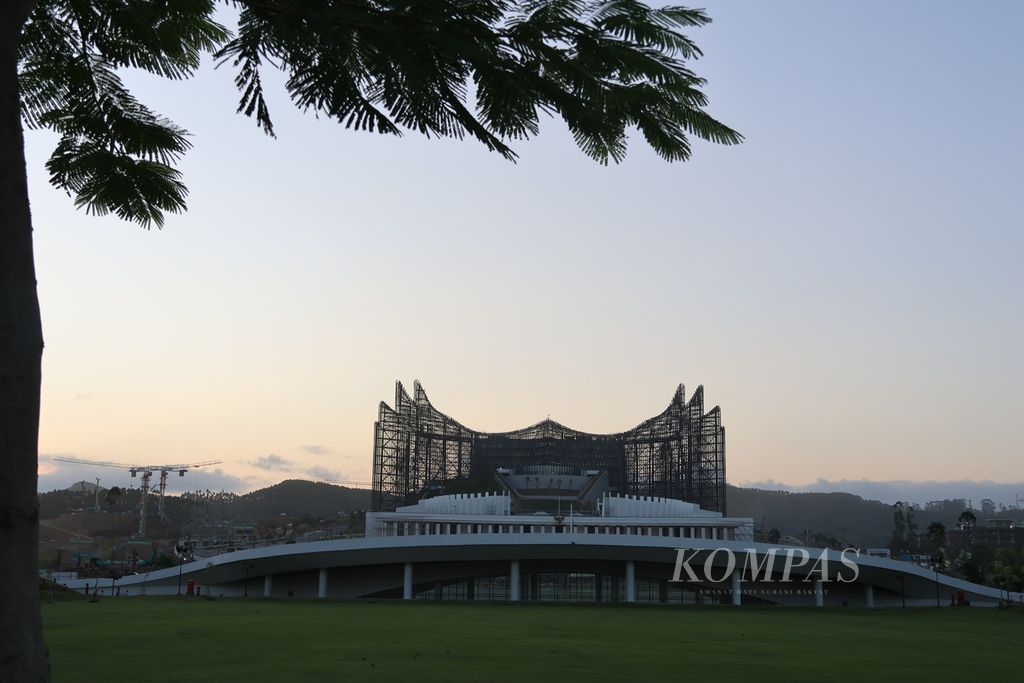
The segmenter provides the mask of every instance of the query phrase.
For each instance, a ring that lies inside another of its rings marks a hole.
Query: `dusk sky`
[[[369,481],[377,402],[393,400],[394,380],[421,380],[436,407],[477,430],[520,428],[546,417],[592,432],[620,432],[663,410],[680,381],[723,409],[730,484],[772,480],[798,486],[822,479],[1024,481],[1023,267],[1024,111],[1024,3],[1016,2],[706,2],[714,24],[691,33],[706,54],[693,68],[709,80],[710,112],[747,136],[737,148],[698,143],[689,163],[665,164],[635,134],[625,163],[605,168],[580,153],[562,124],[550,119],[513,165],[476,143],[356,133],[294,109],[276,78],[268,81],[277,141],[238,114],[230,64],[180,83],[128,74],[137,97],[191,132],[195,146],[181,165],[190,190],[189,211],[150,233],[112,217],[89,217],[49,184],[44,166],[55,140],[48,133],[28,132],[29,174],[45,337],[40,487],[59,483],[53,454],[126,462],[225,461],[199,485],[247,490],[292,477]],[[89,470],[114,484],[116,471]]]

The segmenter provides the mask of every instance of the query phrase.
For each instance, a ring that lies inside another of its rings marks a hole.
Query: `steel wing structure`
[[[667,410],[628,431],[612,434],[593,434],[575,430],[549,419],[519,430],[496,433],[474,431],[434,408],[419,382],[415,382],[412,398],[397,381],[394,408],[381,401],[374,431],[372,511],[389,511],[403,505],[412,505],[429,491],[443,489],[446,483],[458,480],[494,480],[495,469],[542,465],[558,465],[580,470],[606,470],[611,491],[626,494],[672,498],[698,504],[703,509],[725,513],[725,435],[718,406],[705,413],[702,386],[686,401],[684,385],[679,385]]]

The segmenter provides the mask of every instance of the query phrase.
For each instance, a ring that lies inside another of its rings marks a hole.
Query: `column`
[[[874,593],[872,584],[864,584],[865,595],[865,599],[866,607],[870,609],[875,607],[874,600]]]
[[[404,565],[403,588],[403,600],[413,600],[413,564],[407,561]]]
[[[512,560],[510,568],[510,601],[520,601],[520,568],[518,560]]]
[[[322,599],[327,597],[327,584],[328,572],[327,568],[322,568],[319,570],[318,589],[318,598]]]
[[[737,606],[741,606],[742,600],[740,574],[740,570],[733,570],[731,577],[731,589],[732,605]]]
[[[824,603],[824,595],[823,582],[820,578],[814,581],[815,601],[815,607],[823,607]]]
[[[273,580],[273,576],[268,574],[264,579],[264,591],[263,593],[264,597],[271,597],[272,593]]]
[[[635,566],[634,561],[627,561],[625,578],[626,602],[631,603],[636,603],[636,593]]]

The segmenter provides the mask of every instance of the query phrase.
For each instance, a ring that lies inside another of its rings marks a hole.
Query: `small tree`
[[[946,529],[945,525],[940,522],[936,521],[930,523],[927,528],[926,533],[930,548],[930,551],[934,554],[940,554],[945,547],[947,542]]]
[[[958,516],[958,526],[963,529],[975,528],[977,520],[975,513],[971,509],[966,509]]]
[[[895,556],[897,556],[905,551],[906,547],[905,539],[906,529],[906,520],[904,510],[904,505],[901,501],[897,501],[893,506],[893,530],[889,544],[890,552]]]
[[[906,507],[905,520],[906,528],[904,540],[906,549],[912,553],[916,552],[919,548],[918,529],[916,521],[914,517],[914,509],[913,505],[908,503]]]
[[[121,488],[117,486],[112,486],[107,492],[105,496],[105,501],[111,508],[115,508],[122,494]]]

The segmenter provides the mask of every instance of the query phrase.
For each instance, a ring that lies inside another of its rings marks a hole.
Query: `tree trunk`
[[[37,461],[42,345],[42,332],[36,285],[24,147],[20,115],[17,76],[17,44],[22,27],[34,3],[30,0],[5,0],[0,3],[0,683],[50,680],[50,668],[43,638],[39,599]]]

